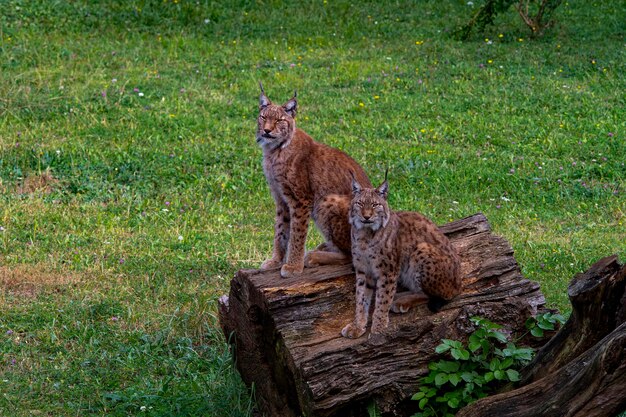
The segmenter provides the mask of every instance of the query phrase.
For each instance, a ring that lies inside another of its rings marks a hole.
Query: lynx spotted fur
[[[312,217],[327,241],[307,257],[307,263],[311,265],[330,263],[348,262],[350,258],[350,228],[346,206],[341,212],[331,202],[342,195],[350,195],[352,177],[356,178],[362,184],[371,185],[365,172],[355,161],[342,151],[317,142],[304,132],[296,127],[295,118],[297,110],[296,94],[283,105],[272,104],[261,87],[257,125],[256,140],[263,150],[263,169],[276,205],[273,256],[261,264],[262,269],[281,267],[281,277],[289,277],[297,275],[303,271],[305,256],[305,245],[309,221]]]
[[[379,334],[388,326],[390,310],[397,313],[404,313],[416,304],[427,303],[432,310],[461,293],[461,278],[459,257],[447,238],[432,221],[417,212],[391,211],[387,203],[388,184],[386,179],[377,189],[363,187],[355,178],[353,182],[353,197],[349,209],[349,217],[351,225],[352,259],[356,275],[356,311],[354,321],[342,328],[342,336],[349,338],[357,338],[365,334],[371,302],[375,291],[370,340],[383,337]],[[398,283],[408,289],[409,293],[396,294]]]

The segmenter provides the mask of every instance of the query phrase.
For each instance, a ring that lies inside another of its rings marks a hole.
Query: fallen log
[[[572,314],[566,323],[553,338],[541,348],[533,360],[521,373],[523,377],[516,389],[485,398],[467,406],[458,413],[457,417],[480,417],[499,416],[508,417],[547,416],[606,417],[615,415],[626,410],[626,266],[618,263],[617,256],[613,255],[596,262],[588,271],[576,275],[568,287],[568,293],[572,306]]]
[[[233,278],[229,295],[221,298],[219,304],[220,324],[233,349],[237,367],[244,381],[254,387],[258,408],[268,416],[367,416],[366,408],[373,400],[381,412],[401,416],[410,414],[408,408],[416,402],[406,401],[418,388],[418,380],[428,372],[427,364],[436,359],[434,349],[442,338],[465,339],[473,329],[469,317],[480,316],[502,324],[513,333],[523,332],[526,318],[544,311],[545,300],[537,284],[522,277],[511,247],[506,240],[491,233],[490,224],[481,213],[441,227],[461,256],[464,292],[435,315],[423,305],[403,315],[391,315],[385,343],[379,346],[368,343],[367,335],[354,341],[340,336],[341,327],[352,320],[354,312],[354,275],[350,265],[307,268],[301,277],[282,279],[278,270],[241,270]]]

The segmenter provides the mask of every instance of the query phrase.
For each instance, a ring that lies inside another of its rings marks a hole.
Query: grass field
[[[259,80],[273,101],[286,101],[297,88],[300,107],[298,125],[318,140],[345,150],[363,165],[376,184],[390,168],[390,203],[393,208],[417,210],[442,223],[483,211],[496,231],[511,242],[525,277],[539,281],[550,305],[568,312],[567,283],[598,258],[615,253],[626,259],[626,52],[624,3],[611,1],[568,1],[558,10],[558,24],[541,39],[532,40],[514,12],[499,17],[494,27],[466,42],[455,41],[449,34],[477,8],[464,1],[423,1],[359,2],[323,0],[309,2],[249,1],[58,1],[0,0],[0,389],[0,416],[168,416],[249,416],[254,403],[235,372],[216,318],[216,303],[236,269],[257,266],[271,253],[273,206],[261,168],[261,152],[254,142]],[[319,243],[319,234],[312,232],[309,246]]]

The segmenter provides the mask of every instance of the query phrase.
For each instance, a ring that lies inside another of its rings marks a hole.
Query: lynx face
[[[389,221],[390,211],[386,200],[387,196],[388,183],[385,181],[382,185],[375,189],[362,189],[359,183],[353,180],[353,199],[350,206],[350,223],[357,229],[361,229],[368,228],[375,231],[385,227]]]
[[[295,93],[294,97],[282,106],[278,105],[272,104],[263,92],[260,98],[259,113],[257,124],[256,140],[259,145],[265,149],[272,150],[282,146],[283,147],[288,145],[294,135],[296,127],[294,118],[296,114],[297,104]]]

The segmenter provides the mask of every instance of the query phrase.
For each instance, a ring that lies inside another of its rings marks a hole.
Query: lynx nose
[[[267,134],[271,133],[272,129],[266,128],[264,128],[265,135],[266,134]]]

